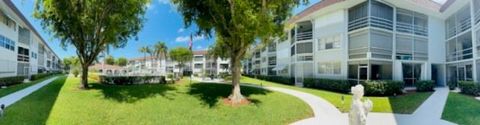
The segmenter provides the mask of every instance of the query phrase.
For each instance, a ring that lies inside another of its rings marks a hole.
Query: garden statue
[[[352,99],[352,103],[351,108],[349,114],[349,124],[352,125],[365,125],[366,123],[368,112],[372,110],[373,104],[369,99],[367,99],[364,101],[362,101],[362,100],[364,93],[364,87],[361,85],[357,85],[353,87],[352,86],[351,91],[353,95]]]

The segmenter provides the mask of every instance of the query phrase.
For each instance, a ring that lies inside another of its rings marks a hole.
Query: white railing
[[[305,32],[298,32],[296,35],[296,41],[309,40],[311,40],[313,38],[313,34],[312,31],[307,31]]]
[[[476,10],[474,16],[475,20],[475,24],[478,24],[476,23],[480,22],[480,9],[478,10]]]
[[[456,31],[459,33],[467,30],[470,29],[471,25],[470,18],[466,18],[461,20],[460,21],[457,25],[457,30],[458,30],[460,31]]]
[[[374,27],[383,28],[383,29],[392,30],[393,28],[393,24],[391,20],[388,20],[386,19],[373,16],[370,17],[371,19],[370,25]]]
[[[356,19],[352,21],[349,21],[348,26],[348,30],[350,31],[361,28],[366,27],[369,25],[368,17],[361,17],[363,18]]]
[[[460,51],[450,52],[447,54],[447,61],[454,61],[466,59],[469,59],[473,57],[473,48],[466,48],[468,49],[464,49]]]

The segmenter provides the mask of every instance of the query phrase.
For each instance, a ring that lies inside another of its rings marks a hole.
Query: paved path
[[[421,104],[413,114],[406,114],[384,113],[369,113],[367,120],[367,125],[455,125],[455,124],[441,119],[441,117],[449,92],[448,88],[444,87],[442,88],[435,88],[436,91],[422,104]],[[277,87],[265,86],[261,86],[249,84],[242,84],[242,86],[247,86],[266,89],[280,92],[288,94],[296,97],[302,100],[308,104],[312,109],[314,113],[314,117],[302,120],[292,123],[292,125],[348,125],[348,113],[342,113],[333,105],[327,101],[317,96],[311,94],[289,89]],[[221,82],[217,82],[207,81],[210,83],[223,83]],[[195,79],[199,81],[203,80]]]
[[[51,78],[43,81],[34,85],[30,86],[26,88],[10,94],[1,98],[0,99],[0,105],[3,104],[7,107],[11,105],[20,100],[26,96],[37,90],[50,83],[54,80],[57,79],[58,76]]]

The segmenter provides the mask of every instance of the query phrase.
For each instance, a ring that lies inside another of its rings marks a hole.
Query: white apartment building
[[[0,77],[5,77],[23,75],[25,76],[40,73],[60,70],[61,61],[44,40],[25,17],[15,6],[10,0],[2,0],[0,3]]]
[[[132,73],[136,73],[143,74],[141,73],[161,74],[163,75],[169,73],[180,73],[179,63],[174,61],[168,58],[166,60],[162,58],[157,58],[150,56],[142,57],[131,59],[128,62],[127,66],[128,72]],[[195,74],[212,74],[217,75],[223,72],[229,72],[230,64],[229,60],[221,59],[220,58],[216,59],[209,58],[207,55],[207,51],[203,50],[198,51],[193,51],[193,58],[191,62],[185,62],[183,69],[185,71],[191,71]]]
[[[249,74],[276,75],[295,77],[296,85],[302,85],[304,78],[346,79],[359,81],[366,80],[403,80],[407,86],[414,86],[415,82],[421,80],[434,80],[438,86],[442,86],[449,82],[455,82],[465,80],[480,81],[480,56],[478,52],[480,48],[480,0],[448,0],[445,4],[441,5],[430,0],[322,0],[301,12],[289,20],[290,25],[285,29],[288,37],[280,38],[265,49],[255,51],[253,57],[244,62],[244,72]],[[267,65],[263,62],[272,62]]]

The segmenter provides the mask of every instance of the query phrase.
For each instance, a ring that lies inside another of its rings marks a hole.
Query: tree
[[[186,62],[191,61],[193,57],[193,53],[188,48],[182,47],[176,47],[178,48],[171,49],[169,53],[170,54],[170,58],[174,61],[177,61],[179,63],[179,67],[181,76],[183,76],[183,67],[185,63]]]
[[[165,43],[166,42],[158,41],[154,46],[152,52],[156,59],[165,59],[167,58],[168,48]],[[161,61],[160,64],[158,65],[161,65]]]
[[[69,56],[71,57],[66,57],[63,59],[63,63],[65,66],[67,71],[68,70],[69,70],[73,68],[77,68],[81,66],[80,65],[78,57],[74,56]]]
[[[128,62],[127,58],[123,57],[121,57],[117,58],[117,60],[115,62],[116,65],[121,66],[126,66]]]
[[[137,35],[137,34],[143,26],[144,16],[149,0],[37,0],[35,7],[34,17],[41,20],[41,24],[43,28],[53,33],[54,37],[60,39],[62,46],[65,50],[67,45],[72,45],[76,48],[76,52],[81,64],[82,71],[81,84],[80,88],[87,89],[88,87],[88,66],[92,64],[96,59],[96,57],[108,47],[119,48],[124,47],[129,39]]]
[[[163,59],[161,58],[165,59],[167,55],[168,51],[168,47],[166,46],[165,42],[160,41],[158,42],[154,45],[153,50],[152,50],[156,58]]]
[[[143,65],[142,68],[143,70],[143,66],[144,68],[146,65],[147,58],[147,54],[151,54],[151,50],[149,46],[144,46],[139,48],[139,52],[144,54],[144,66]]]
[[[115,60],[113,56],[109,55],[105,57],[104,62],[106,64],[110,65],[114,65],[115,64]]]
[[[248,48],[254,43],[256,39],[266,40],[276,36],[280,36],[283,32],[285,21],[291,14],[292,9],[302,3],[309,2],[306,0],[171,0],[176,5],[177,9],[183,16],[185,25],[188,27],[195,23],[198,28],[197,34],[211,37],[210,33],[214,32],[220,41],[224,46],[224,52],[228,53],[230,58],[232,67],[231,69],[233,74],[232,85],[233,86],[232,93],[229,97],[230,101],[234,104],[238,103],[245,99],[241,93],[239,84],[241,75],[240,70],[241,66],[240,62],[243,58]]]

